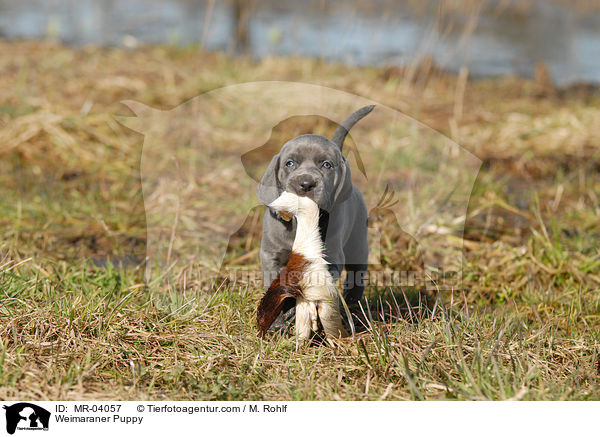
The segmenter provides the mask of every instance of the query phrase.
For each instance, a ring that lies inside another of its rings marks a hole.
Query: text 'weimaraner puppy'
[[[352,181],[349,163],[342,154],[343,143],[352,126],[372,111],[374,105],[361,108],[348,117],[336,130],[331,140],[321,135],[308,134],[299,136],[287,142],[272,159],[258,187],[258,199],[265,205],[270,205],[284,190],[312,198],[320,208],[320,224],[321,235],[325,243],[325,256],[334,281],[338,280],[344,267],[347,273],[344,283],[344,298],[348,304],[357,303],[362,297],[368,260],[367,222],[368,214],[362,195]],[[288,261],[296,231],[295,221],[290,221],[268,208],[263,218],[263,230],[260,257],[264,284],[267,288],[280,273]],[[294,316],[294,302],[289,302],[270,329],[279,329]]]

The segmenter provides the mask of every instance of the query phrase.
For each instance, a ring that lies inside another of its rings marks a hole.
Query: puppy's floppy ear
[[[346,158],[342,156],[342,165],[341,165],[337,176],[335,193],[333,198],[332,205],[343,202],[349,198],[352,192],[352,180],[350,167],[348,162]]]
[[[277,175],[279,168],[280,157],[278,153],[272,159],[266,171],[258,185],[257,191],[257,195],[260,202],[265,205],[271,204],[275,199],[279,197],[280,193],[279,181]]]

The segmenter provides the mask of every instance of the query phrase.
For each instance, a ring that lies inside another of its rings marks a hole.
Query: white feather
[[[316,330],[318,314],[328,339],[346,336],[339,313],[338,295],[337,288],[328,269],[326,261],[323,256],[324,248],[319,231],[319,206],[311,199],[288,192],[284,192],[268,206],[278,212],[295,216],[297,222],[296,233],[292,247],[292,251],[296,252],[308,260],[309,264],[300,283],[302,290],[303,298],[297,300],[296,313],[296,325],[299,341],[309,340],[311,329]]]

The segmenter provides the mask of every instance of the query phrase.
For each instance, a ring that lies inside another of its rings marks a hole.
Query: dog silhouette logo
[[[367,211],[373,211],[367,237],[373,240],[371,255],[365,262],[364,250],[348,250],[343,259],[345,265],[370,265],[372,271],[401,273],[414,271],[435,282],[435,289],[458,288],[463,261],[462,237],[472,190],[482,161],[451,139],[413,118],[379,102],[339,90],[311,84],[275,81],[238,84],[211,90],[168,110],[149,107],[138,102],[124,101],[135,116],[114,116],[120,123],[144,135],[140,171],[146,221],[146,281],[210,283],[223,273],[242,282],[251,282],[265,275],[258,269],[265,207],[258,197],[258,187],[270,165],[275,169],[280,165],[274,158],[289,141],[308,134],[331,138],[343,122],[359,108],[377,107],[368,117],[353,127],[342,151],[351,171],[351,181],[362,194]],[[334,247],[343,233],[340,227],[329,223],[327,233],[322,236],[326,246]],[[335,199],[337,184],[345,180],[334,171],[329,193],[324,199]],[[385,275],[380,275],[379,286],[396,285]],[[316,151],[310,144],[300,142],[294,148]],[[272,188],[278,190],[282,182],[278,172],[273,172],[276,177]],[[286,247],[270,255],[286,258]],[[404,247],[414,251],[408,261]],[[329,202],[324,201],[322,210],[328,212]]]
[[[17,429],[22,430],[48,430],[51,413],[43,408],[31,403],[17,403],[10,406],[2,406],[6,411],[6,429],[9,434],[14,434]]]

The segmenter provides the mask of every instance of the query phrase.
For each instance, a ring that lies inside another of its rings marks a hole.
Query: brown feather
[[[299,288],[293,288],[280,285],[280,286],[274,288],[270,288],[260,302],[257,313],[257,321],[259,330],[259,334],[262,338],[266,333],[268,329],[275,320],[281,311],[286,298],[296,298],[302,295]]]
[[[260,337],[264,336],[266,332],[282,310],[283,305],[286,298],[297,298],[302,296],[302,291],[299,285],[305,270],[308,264],[308,260],[303,256],[295,252],[292,252],[287,264],[278,277],[272,283],[260,302],[257,312],[257,320]]]

